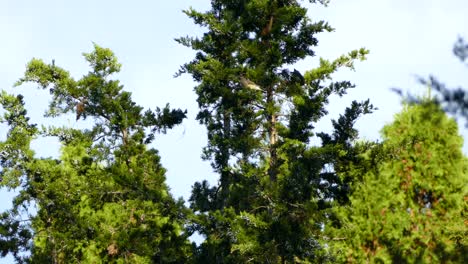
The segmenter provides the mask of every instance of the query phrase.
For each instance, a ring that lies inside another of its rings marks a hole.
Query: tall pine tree
[[[2,187],[19,188],[19,194],[14,200],[14,208],[2,214],[0,228],[0,247],[3,256],[9,252],[13,253],[18,260],[34,263],[186,263],[191,255],[191,246],[184,231],[185,219],[188,212],[181,201],[173,200],[165,183],[165,169],[161,166],[158,151],[147,146],[155,139],[155,135],[181,123],[186,113],[180,109],[160,108],[144,110],[133,101],[129,92],[124,91],[118,80],[113,79],[113,75],[119,72],[121,66],[112,51],[95,45],[94,50],[83,55],[91,67],[91,71],[79,80],[73,79],[68,72],[52,63],[47,64],[37,58],[28,63],[24,77],[18,83],[32,82],[49,91],[52,97],[46,116],[53,117],[70,112],[76,114],[77,123],[88,118],[95,119],[91,129],[79,129],[57,126],[38,128],[29,122],[22,97],[9,95],[3,92],[0,97],[0,102],[6,111],[2,119],[9,127],[7,140],[0,143]],[[59,138],[62,146],[60,158],[38,158],[30,148],[32,138],[51,136]]]
[[[331,94],[342,95],[355,86],[349,81],[331,81],[332,74],[342,67],[353,68],[354,60],[363,60],[368,51],[363,49],[353,51],[332,61],[320,59],[320,66],[302,73],[291,67],[295,62],[316,55],[312,48],[318,44],[316,34],[334,30],[325,21],[313,22],[307,17],[307,9],[295,0],[211,0],[211,10],[202,13],[192,9],[184,11],[197,24],[208,30],[200,37],[181,37],[178,42],[197,51],[195,59],[181,67],[179,74],[188,73],[200,84],[195,88],[200,109],[197,119],[208,129],[208,145],[204,150],[204,158],[211,161],[214,169],[220,176],[218,184],[212,187],[205,181],[194,185],[190,203],[197,215],[193,227],[207,239],[199,246],[198,257],[199,262],[222,263],[283,263],[324,261],[320,242],[322,224],[326,221],[325,210],[332,200],[346,201],[347,179],[340,179],[336,173],[351,159],[357,158],[357,150],[352,147],[352,142],[357,136],[357,132],[353,127],[355,120],[362,114],[371,112],[374,107],[367,101],[353,103],[338,120],[332,122],[335,130],[331,134],[315,133],[314,124],[327,113],[325,107]],[[311,146],[309,140],[314,136],[322,137],[323,146]],[[323,4],[329,1],[317,1]]]
[[[468,230],[467,225],[468,199],[468,161],[462,153],[463,140],[459,134],[456,122],[445,115],[438,105],[426,98],[418,105],[406,105],[403,111],[396,116],[394,121],[383,128],[383,143],[367,153],[366,163],[357,163],[352,173],[363,179],[354,184],[349,206],[338,209],[339,229],[330,229],[331,233],[342,240],[333,241],[332,246],[342,262],[355,263],[466,263],[468,259]]]

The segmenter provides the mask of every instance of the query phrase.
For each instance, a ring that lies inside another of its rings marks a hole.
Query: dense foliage
[[[169,193],[157,151],[146,146],[154,140],[155,132],[162,132],[182,122],[185,117],[185,111],[166,108],[145,111],[131,100],[131,94],[122,90],[123,86],[110,77],[121,68],[111,50],[95,46],[94,52],[83,54],[93,70],[79,80],[74,80],[69,73],[53,63],[47,64],[37,58],[28,63],[24,78],[17,83],[34,82],[44,89],[48,89],[52,97],[46,116],[52,117],[71,112],[76,113],[77,122],[91,117],[95,120],[92,128],[82,130],[66,127],[44,127],[40,129],[29,122],[21,95],[13,96],[3,92],[0,97],[1,102],[6,112],[1,120],[9,125],[8,139],[0,144],[2,185],[11,188],[21,187],[19,195],[14,199],[14,208],[2,215],[0,248],[3,255],[11,251],[20,260],[33,263],[184,263],[191,250],[184,228],[186,211],[182,201],[175,201]],[[58,159],[50,158],[36,158],[30,147],[31,139],[47,136],[57,137],[61,143],[61,155]],[[31,251],[30,256],[22,257],[19,252]]]
[[[324,261],[327,257],[320,244],[322,227],[331,200],[346,201],[347,183],[335,174],[347,161],[356,158],[358,152],[352,147],[352,143],[357,137],[357,132],[353,127],[355,120],[361,115],[373,111],[373,106],[367,101],[353,103],[338,120],[332,122],[335,130],[332,134],[317,133],[313,125],[327,114],[326,106],[331,95],[344,95],[348,89],[355,87],[350,81],[331,81],[332,74],[342,67],[353,68],[355,60],[363,60],[368,51],[364,49],[355,50],[332,61],[320,59],[320,67],[303,72],[290,68],[292,64],[315,54],[313,48],[318,42],[316,35],[322,32],[329,32],[334,29],[324,21],[312,22],[307,16],[307,9],[297,1],[271,0],[243,1],[213,0],[209,11],[201,12],[191,9],[184,12],[196,23],[206,28],[207,32],[200,37],[183,37],[177,41],[197,51],[195,59],[182,67],[180,73],[190,73],[199,84],[196,88],[200,110],[197,118],[208,129],[208,146],[204,149],[205,158],[212,160],[212,166],[220,175],[219,184],[211,187],[205,182],[194,184],[190,207],[198,214],[193,228],[207,238],[198,251],[199,260],[220,263],[283,263]],[[309,141],[315,135],[322,139],[322,146],[312,146]]]
[[[49,64],[34,58],[27,64],[25,75],[15,84],[33,83],[50,93],[51,99],[45,117],[54,118],[72,113],[89,128],[79,129],[74,126],[42,126],[30,123],[23,96],[0,92],[0,102],[3,110],[0,122],[7,127],[6,139],[0,142],[0,187],[18,190],[12,209],[0,214],[0,251],[3,256],[12,253],[19,263],[443,263],[467,263],[468,162],[461,151],[462,141],[455,121],[447,117],[437,104],[426,98],[417,105],[406,105],[391,125],[384,126],[382,142],[359,142],[355,123],[358,118],[375,110],[368,100],[352,102],[336,120],[332,120],[333,131],[322,131],[316,127],[318,122],[327,117],[331,97],[343,96],[356,85],[346,80],[335,81],[332,75],[342,68],[354,69],[354,62],[365,60],[369,50],[360,48],[331,61],[320,57],[317,67],[302,72],[294,68],[295,63],[315,56],[319,33],[332,32],[333,28],[325,21],[312,21],[307,15],[306,5],[328,4],[328,0],[211,0],[211,7],[203,12],[192,9],[183,12],[206,31],[201,35],[182,37],[175,41],[194,50],[195,58],[182,66],[176,75],[190,74],[197,83],[195,90],[199,107],[197,119],[207,130],[208,145],[203,149],[203,159],[209,161],[219,177],[218,183],[211,186],[205,181],[194,183],[189,208],[170,194],[158,152],[150,146],[158,135],[178,125],[186,118],[186,111],[166,107],[145,110],[135,102],[115,77],[121,67],[112,51],[94,44],[94,51],[83,54],[92,69],[78,81],[53,61]],[[44,137],[56,137],[60,143],[60,157],[38,157],[31,148],[31,141]],[[464,61],[467,57],[467,45],[460,40],[455,53]],[[197,245],[189,242],[189,237],[196,232],[205,238]]]
[[[383,143],[365,154],[367,162],[359,164],[354,168],[354,174],[362,179],[353,186],[350,205],[337,209],[341,224],[330,233],[343,238],[333,244],[337,254],[342,258],[340,262],[362,263],[465,263],[468,259],[468,232],[466,225],[468,206],[466,199],[468,195],[468,163],[461,150],[463,143],[454,120],[448,118],[438,105],[426,99],[419,105],[407,105],[401,113],[396,116],[394,122],[383,128]]]

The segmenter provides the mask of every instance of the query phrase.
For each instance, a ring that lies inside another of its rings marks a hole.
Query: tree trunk
[[[267,113],[268,123],[269,144],[268,146],[270,159],[268,172],[271,182],[276,182],[277,178],[277,155],[276,144],[278,139],[277,128],[276,130],[277,117],[276,113]],[[273,88],[271,85],[267,91],[267,106],[273,105],[274,103],[273,92]],[[267,111],[271,111],[269,107],[267,107]]]

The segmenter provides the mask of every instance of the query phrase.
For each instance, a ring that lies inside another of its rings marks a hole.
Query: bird
[[[81,117],[85,110],[85,102],[82,100],[80,100],[76,106],[76,120],[79,120],[80,116]]]
[[[305,83],[305,78],[303,76],[298,70],[294,69],[293,73],[291,75],[291,80],[295,82],[295,83],[299,83],[300,85],[304,85]]]
[[[253,82],[241,75],[240,78],[240,83],[246,88],[252,89],[253,90],[262,91],[262,88],[261,90],[260,86]]]

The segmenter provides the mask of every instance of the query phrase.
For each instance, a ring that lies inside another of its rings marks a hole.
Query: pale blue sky
[[[134,101],[146,107],[162,106],[169,101],[173,107],[188,108],[189,118],[180,127],[157,139],[155,145],[162,157],[162,163],[167,169],[167,182],[175,196],[189,197],[191,185],[197,180],[207,179],[211,182],[216,182],[216,176],[212,173],[208,162],[200,160],[201,149],[206,143],[205,129],[194,120],[197,110],[193,88],[195,84],[188,75],[175,79],[173,75],[183,63],[190,61],[194,55],[193,51],[176,43],[173,39],[180,36],[199,34],[203,31],[194,25],[181,11],[191,6],[197,9],[205,9],[210,5],[208,0],[184,1],[180,0],[162,1],[83,0],[79,1],[49,0],[36,1],[16,0],[0,0],[0,88],[13,92],[12,85],[23,73],[27,62],[34,57],[50,61],[55,58],[56,64],[70,71],[77,79],[89,70],[80,53],[92,50],[92,42],[113,49],[123,66],[122,71],[117,77],[133,95]],[[309,13],[312,20],[325,19],[335,28],[336,32],[319,35],[317,56],[332,59],[350,50],[362,47],[370,49],[369,60],[356,64],[356,72],[344,71],[336,74],[337,79],[346,78],[356,83],[358,87],[342,99],[330,101],[330,115],[336,117],[352,99],[370,99],[379,109],[376,113],[361,119],[358,124],[362,137],[368,139],[378,139],[381,127],[392,120],[393,115],[401,109],[399,97],[389,91],[390,87],[408,88],[417,93],[425,93],[425,88],[418,84],[414,78],[415,74],[426,76],[432,72],[453,87],[462,84],[467,86],[466,69],[451,53],[452,46],[458,35],[468,37],[467,0],[332,0],[328,8],[312,5]],[[13,91],[25,94],[33,122],[43,122],[42,115],[48,100],[47,93],[26,85]],[[34,143],[39,155],[56,155],[58,149],[53,140],[43,140]],[[307,70],[317,65],[318,57],[299,63],[296,67],[301,70]],[[9,207],[11,196],[2,191],[0,195],[0,210]],[[330,129],[329,119],[319,123],[318,130]],[[62,121],[79,127],[71,116]],[[0,138],[4,138],[5,127],[0,126]]]

